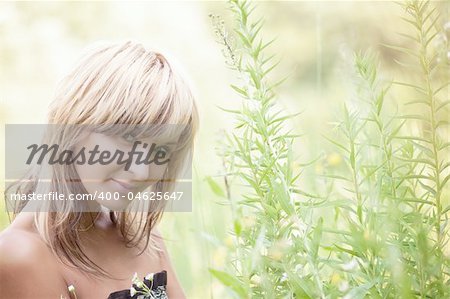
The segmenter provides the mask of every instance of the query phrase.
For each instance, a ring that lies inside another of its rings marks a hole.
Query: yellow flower
[[[363,236],[365,240],[368,241],[370,238],[370,232],[366,230],[365,229],[364,234]]]
[[[334,152],[334,153],[329,154],[327,157],[327,161],[328,165],[333,166],[338,166],[342,162],[342,158],[339,154]]]
[[[282,259],[283,256],[285,251],[289,245],[287,241],[285,240],[278,240],[270,249],[268,255],[268,256],[274,260],[278,261]]]
[[[226,258],[227,256],[227,251],[225,247],[223,246],[221,247],[220,247],[214,251],[213,256],[214,263],[217,267],[221,267],[225,265]]]
[[[233,237],[229,235],[224,239],[224,241],[225,245],[230,248],[231,247],[233,247],[234,243]]]
[[[322,174],[324,170],[324,169],[323,165],[319,164],[316,164],[315,167],[315,172],[318,174]]]
[[[339,285],[338,284],[341,280],[341,278],[339,274],[337,273],[333,273],[332,277],[331,278],[331,284],[335,285]]]
[[[272,250],[270,251],[268,256],[272,259],[276,261],[278,261],[282,259],[283,255],[283,253],[279,250]]]

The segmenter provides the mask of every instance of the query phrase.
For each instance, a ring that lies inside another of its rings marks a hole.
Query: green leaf
[[[248,95],[247,91],[244,90],[234,85],[230,85],[230,87],[234,88],[233,89],[244,97],[247,98],[248,96]]]
[[[442,90],[448,86],[449,86],[450,82],[447,82],[445,83],[434,91],[433,94],[433,96],[437,94]]]
[[[290,76],[288,75],[283,78],[279,80],[271,85],[270,85],[268,89],[271,90],[272,90],[284,83]]]
[[[415,42],[420,43],[420,40],[416,37],[406,34],[402,33],[396,33],[399,35],[405,38],[410,39],[410,40]]]
[[[429,122],[429,119],[422,115],[401,115],[403,116],[399,116],[396,118],[403,119],[409,119],[418,120],[426,122]]]
[[[237,236],[241,236],[240,235],[242,231],[242,227],[239,221],[240,220],[235,220],[234,223],[234,230]]]
[[[388,197],[391,199],[404,202],[419,203],[428,205],[435,206],[434,202],[421,199],[414,198],[402,197]]]
[[[298,274],[294,273],[290,267],[288,266],[289,267],[285,267],[285,270],[288,275],[289,278],[288,282],[291,287],[294,291],[295,295],[295,298],[308,299],[316,298],[317,296],[315,295],[314,288],[310,286],[309,281],[305,281],[305,278],[302,278],[298,277]]]
[[[248,298],[248,295],[245,289],[240,281],[235,277],[225,272],[209,268],[209,272],[223,284],[231,289],[235,292],[242,298]]]
[[[362,257],[361,254],[353,250],[344,248],[336,244],[334,244],[334,248],[335,247],[341,251],[348,253],[353,256],[360,257]]]
[[[212,191],[218,196],[222,197],[226,197],[224,192],[217,182],[211,177],[209,176],[207,176],[206,179],[207,182]]]
[[[237,33],[239,37],[242,42],[246,47],[251,48],[251,44],[247,37],[239,30],[234,30],[236,34]]]
[[[291,191],[294,193],[300,194],[307,197],[321,199],[324,197],[307,192],[301,190],[297,188],[295,188]]]
[[[444,120],[440,121],[438,121],[435,125],[435,129],[436,129],[442,126],[446,126],[450,125],[450,121]]]
[[[278,60],[278,61],[274,63],[267,69],[262,73],[262,77],[264,77],[268,75],[271,71],[281,63],[281,60]]]
[[[441,104],[436,107],[436,112],[437,112],[441,109],[445,107],[446,105],[450,105],[450,100],[447,100],[441,103]]]
[[[436,196],[436,190],[429,186],[423,183],[420,180],[418,181],[420,185],[434,196]]]
[[[415,159],[411,158],[407,159],[399,157],[398,158],[398,159],[406,162],[417,163],[427,164],[428,165],[432,167],[432,168],[436,168],[436,166],[434,162],[430,160],[424,159]]]
[[[251,68],[248,68],[247,71],[249,73],[256,88],[257,89],[259,89],[261,86],[261,80],[260,75],[256,72],[257,71]]]
[[[322,135],[324,138],[344,151],[344,152],[349,153],[350,153],[350,150],[345,147],[345,146],[330,138],[324,135]]]
[[[316,226],[314,229],[312,241],[312,252],[313,260],[316,260],[318,256],[319,246],[321,242],[322,236],[323,223],[323,219],[324,218],[320,217]]]
[[[406,101],[405,105],[423,104],[429,107],[431,106],[430,102],[426,100],[415,100],[407,102]]]
[[[274,119],[269,122],[269,125],[271,125],[277,122],[283,122],[283,121],[291,119],[303,113],[304,112],[299,112],[297,113],[291,114],[281,117]]]
[[[345,177],[340,175],[330,174],[323,174],[325,175],[320,175],[324,177],[331,178],[341,180],[342,180],[346,181],[350,183],[353,181],[349,178],[347,178]]]
[[[444,213],[444,215],[449,212],[450,212],[450,205],[446,207],[442,212],[443,215]]]
[[[363,298],[369,294],[369,289],[371,289],[375,284],[380,283],[377,281],[372,281],[374,282],[370,282],[363,284],[351,289],[346,295],[346,297],[351,298]]]
[[[274,189],[274,193],[276,194],[276,198],[280,205],[283,210],[290,216],[295,214],[295,211],[290,199],[290,195],[285,185],[281,182],[272,181],[272,185]]]
[[[407,54],[414,57],[419,58],[419,56],[415,51],[408,48],[401,47],[392,45],[387,45],[385,44],[383,45],[391,49],[396,50],[403,53]]]
[[[406,22],[413,26],[418,30],[420,30],[419,24],[418,26],[416,22],[403,17],[400,18],[402,19]]]
[[[228,113],[237,114],[241,114],[241,111],[237,110],[235,110],[227,109],[222,107],[216,106],[223,111],[227,112]]]
[[[263,28],[264,23],[264,19],[261,17],[260,19],[251,25],[251,37],[250,42],[253,44],[254,41],[258,35],[260,30]],[[259,53],[254,56],[257,58]],[[255,54],[255,53],[256,52],[252,53]]]
[[[413,136],[397,136],[395,137],[394,138],[394,139],[409,140],[411,140],[423,142],[430,144],[432,143],[431,141],[421,137]]]
[[[394,81],[391,83],[398,85],[409,87],[414,89],[420,92],[420,93],[427,94],[427,90],[426,90],[423,88],[419,86],[412,84],[402,82]]]
[[[440,189],[443,189],[447,183],[450,179],[450,175],[447,175],[442,181],[440,185]]]

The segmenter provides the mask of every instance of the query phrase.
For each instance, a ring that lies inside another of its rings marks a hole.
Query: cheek
[[[98,165],[90,165],[84,164],[82,165],[76,165],[75,168],[81,181],[81,182],[88,193],[93,194],[97,191],[102,191],[102,185],[105,185],[104,181],[108,179],[109,170],[104,166],[99,167]]]
[[[85,164],[81,165],[76,165],[75,168],[82,182],[87,182],[100,183],[105,181],[109,179],[113,173],[117,171],[118,165],[113,164],[103,165],[97,165],[99,164],[92,165]]]
[[[92,194],[97,191],[108,191],[107,184],[108,186],[108,180],[112,178],[116,172],[120,171],[121,166],[114,163],[110,163],[105,165],[101,165],[97,163],[92,165],[85,163],[81,165],[75,165],[75,169],[83,185],[88,192]]]
[[[151,164],[150,173],[150,179],[153,180],[158,180],[162,179],[167,168],[167,164],[159,165]],[[170,179],[169,177],[168,179]]]
[[[106,151],[113,152],[117,149],[115,144],[111,143],[110,139],[100,134],[92,133],[78,145],[75,151],[78,153],[83,147],[85,152],[86,162],[80,165],[75,163],[75,168],[82,183],[88,191],[98,190],[99,184],[102,184],[113,176],[115,172],[119,171],[123,166],[116,163],[108,163],[103,165],[96,163],[89,165],[87,161],[89,159],[90,155],[89,151],[93,150],[97,146],[99,146],[99,151]],[[95,159],[97,160],[100,154],[96,154]]]

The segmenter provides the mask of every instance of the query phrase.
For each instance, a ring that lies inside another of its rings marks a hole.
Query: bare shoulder
[[[13,264],[22,262],[26,262],[30,259],[40,255],[40,253],[43,253],[43,246],[33,234],[24,230],[10,227],[0,233],[0,260],[3,265],[8,264]]]
[[[38,235],[20,227],[12,225],[0,233],[0,294],[6,298],[60,298],[61,295],[68,297],[65,288],[64,279],[59,274],[54,259],[44,242],[40,239]]]

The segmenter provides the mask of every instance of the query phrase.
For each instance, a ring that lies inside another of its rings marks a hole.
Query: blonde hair
[[[198,112],[191,89],[185,78],[161,53],[147,50],[139,43],[128,41],[123,43],[105,44],[93,48],[85,54],[74,69],[61,82],[51,105],[48,120],[50,124],[75,125],[94,125],[107,131],[112,125],[123,124],[129,126],[147,124],[157,125],[172,124],[185,126],[176,150],[172,154],[164,177],[151,187],[159,191],[166,191],[172,187],[167,182],[180,172],[184,158],[191,153],[193,146],[193,139],[198,126]],[[41,206],[35,213],[35,224],[40,235],[59,259],[92,274],[110,277],[101,267],[97,265],[83,252],[79,233],[83,217],[82,209],[74,206],[86,203],[76,201],[65,201],[61,202],[49,202]],[[137,215],[130,212],[110,212],[110,218],[120,230],[127,246],[138,246],[145,237],[145,243],[141,255],[148,247],[152,230],[161,218],[165,205],[156,203],[147,212],[141,212],[137,222]],[[68,181],[75,181],[79,178],[73,166],[52,165],[50,170],[51,174],[51,184],[42,185],[39,181],[39,176],[43,169],[35,169],[28,175],[26,180],[17,183],[15,192],[29,194],[46,188],[63,193],[87,193],[82,184],[69,184]],[[50,134],[47,141],[51,144],[66,143],[69,147],[74,145],[80,140],[81,130],[63,130],[57,134]],[[27,202],[15,206],[14,216],[22,211]],[[53,206],[58,205],[58,212]]]

